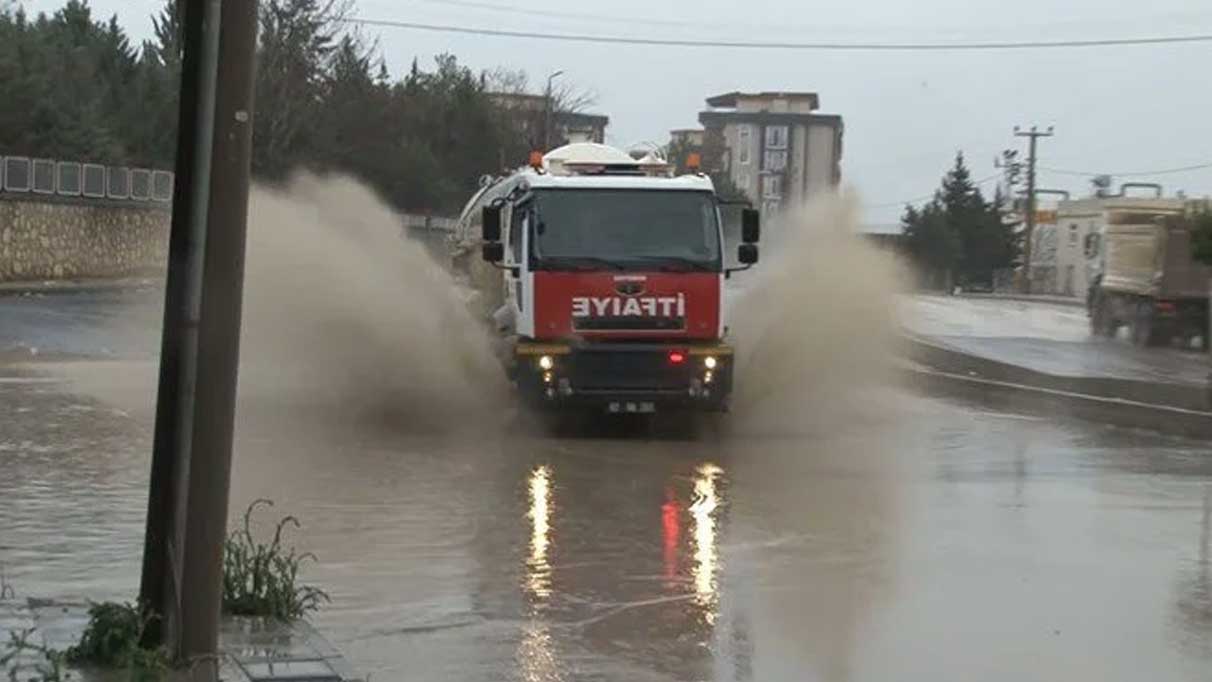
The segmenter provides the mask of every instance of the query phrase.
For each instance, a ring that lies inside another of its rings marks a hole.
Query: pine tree
[[[961,151],[956,156],[955,163],[945,176],[933,200],[920,210],[908,206],[902,220],[902,227],[910,251],[931,287],[949,287],[957,283],[961,285],[992,285],[995,270],[1011,267],[1019,253],[1018,239],[1012,226],[1005,222],[1004,200],[998,193],[992,201],[985,201],[979,187],[973,182]]]

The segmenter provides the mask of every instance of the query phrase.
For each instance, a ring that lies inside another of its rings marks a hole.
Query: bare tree
[[[486,92],[507,95],[531,96],[529,76],[525,70],[500,67],[491,71],[484,72],[481,78]],[[558,113],[582,113],[597,103],[597,95],[594,91],[581,87],[574,83],[565,82],[554,84],[551,92],[552,110]],[[540,91],[532,94],[534,96],[543,96],[544,92]]]

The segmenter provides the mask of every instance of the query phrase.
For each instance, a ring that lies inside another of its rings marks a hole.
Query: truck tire
[[[1112,317],[1106,301],[1101,295],[1096,295],[1093,300],[1090,315],[1090,326],[1092,335],[1111,338],[1115,336],[1117,325]]]
[[[1138,305],[1132,324],[1132,339],[1135,346],[1142,347],[1158,346],[1160,342],[1160,334],[1155,322],[1151,303],[1145,302]]]

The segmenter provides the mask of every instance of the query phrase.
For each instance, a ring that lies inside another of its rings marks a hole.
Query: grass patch
[[[169,659],[163,648],[147,649],[141,646],[145,630],[154,617],[144,616],[138,607],[128,604],[107,602],[94,604],[89,609],[89,622],[79,643],[66,652],[66,661],[76,664],[127,670],[131,672],[130,679],[135,681],[158,680],[169,669]]]
[[[224,546],[223,611],[230,615],[271,617],[284,621],[294,620],[320,608],[321,604],[330,601],[329,596],[320,588],[299,584],[299,572],[303,562],[317,559],[310,553],[298,553],[294,547],[284,548],[282,544],[283,531],[288,525],[300,529],[300,523],[295,516],[285,516],[276,524],[271,542],[258,542],[251,531],[251,518],[259,507],[270,507],[274,502],[264,499],[258,499],[251,503],[243,514],[243,528],[230,532]]]

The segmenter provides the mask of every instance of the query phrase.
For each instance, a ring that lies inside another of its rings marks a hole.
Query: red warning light
[[[671,364],[681,364],[685,362],[686,358],[686,354],[681,351],[671,351],[668,356],[669,360]]]

